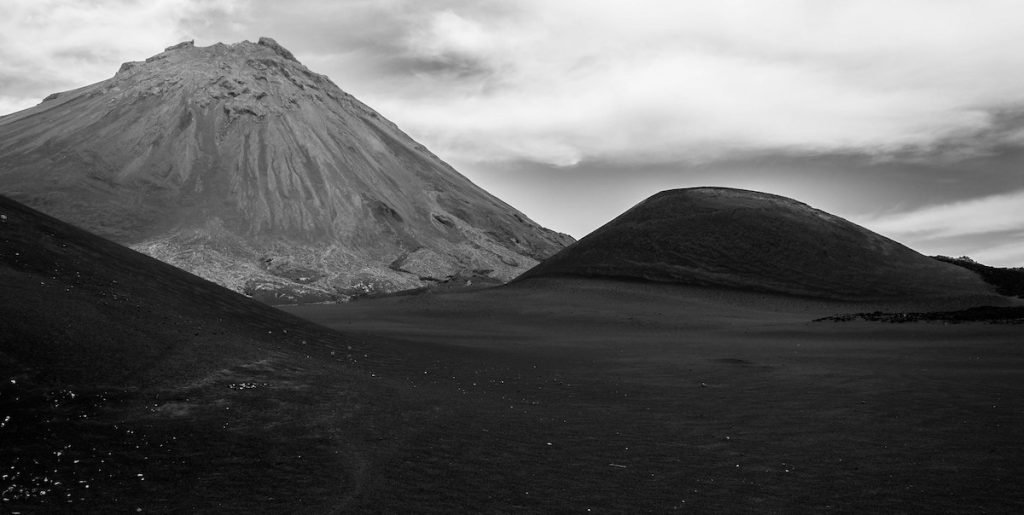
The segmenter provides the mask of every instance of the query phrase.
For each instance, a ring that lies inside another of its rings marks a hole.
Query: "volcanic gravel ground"
[[[832,313],[936,309],[932,306],[849,305],[723,290],[588,279],[532,279],[507,287],[464,293],[428,294],[289,309],[331,330],[265,306],[0,198],[0,407],[0,507],[12,513],[57,512],[437,512],[665,512],[684,508],[703,513],[890,512],[1018,513],[1024,510],[1019,478],[1024,474],[1024,359],[1018,325],[952,324],[811,323]]]

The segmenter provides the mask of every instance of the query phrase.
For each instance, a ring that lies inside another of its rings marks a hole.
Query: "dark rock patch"
[[[980,306],[962,310],[934,312],[880,312],[839,314],[814,320],[816,322],[839,322],[864,321],[894,323],[930,322],[961,323],[977,322],[999,324],[1024,324],[1024,307],[1010,307]]]

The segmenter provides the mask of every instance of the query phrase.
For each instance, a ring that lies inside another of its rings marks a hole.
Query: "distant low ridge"
[[[189,40],[143,61],[124,63],[110,80],[49,96],[38,106],[0,118],[0,193],[230,288],[272,302],[327,300],[455,282],[505,282],[572,242],[572,237],[545,229],[465,178],[374,110],[297,61],[294,55],[269,37],[258,41],[197,47]]]
[[[722,287],[839,300],[912,299],[951,297],[996,297],[994,289],[973,271],[929,258],[898,243],[848,221],[789,198],[747,190],[707,187],[664,191],[653,196],[524,274],[520,279],[553,276],[604,277]]]

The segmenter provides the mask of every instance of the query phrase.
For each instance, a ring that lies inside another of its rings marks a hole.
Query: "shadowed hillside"
[[[187,273],[0,197],[0,455],[2,511],[11,512],[194,511],[290,509],[332,511],[358,490],[369,444],[388,434],[402,408],[391,391],[362,367],[367,355],[380,356],[357,342],[300,320]],[[325,406],[324,397],[338,401]]]
[[[968,270],[930,259],[900,244],[840,218],[788,198],[757,192],[723,188],[695,188],[666,191],[656,194],[523,275],[521,279],[546,276],[608,277],[724,287],[841,300],[959,297],[992,297],[994,292],[980,277]]]
[[[165,373],[178,379],[199,377],[222,365],[218,360],[235,361],[255,354],[258,347],[303,340],[295,331],[329,334],[297,319],[159,261],[93,235],[0,196],[0,275],[4,287],[0,302],[0,340],[5,358],[28,368],[44,370],[48,377],[70,385],[98,381],[119,387],[139,381],[141,371],[155,367],[170,367]],[[294,336],[286,336],[285,329],[291,329]]]

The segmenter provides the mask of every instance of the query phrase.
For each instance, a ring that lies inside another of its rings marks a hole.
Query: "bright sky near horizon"
[[[544,225],[580,237],[651,194],[666,188],[715,185],[753,189],[789,196],[871,228],[927,254],[968,255],[986,264],[1024,267],[1024,53],[1019,50],[1024,29],[1024,2],[1005,0],[765,0],[761,1],[585,0],[293,0],[285,3],[266,0],[1,0],[5,15],[0,21],[0,115],[32,106],[48,94],[110,78],[123,61],[144,59],[179,41],[193,39],[201,46],[273,37],[300,60],[382,113],[474,181]]]

